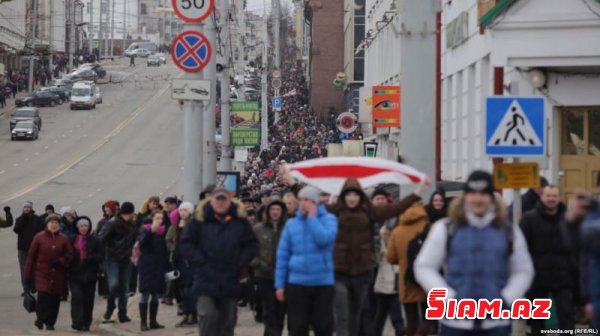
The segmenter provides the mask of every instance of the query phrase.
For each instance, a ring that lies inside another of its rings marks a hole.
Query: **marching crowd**
[[[572,331],[580,316],[596,327],[600,325],[600,203],[582,191],[562,205],[559,188],[545,181],[523,195],[523,218],[514,224],[503,199],[495,192],[492,176],[486,171],[473,171],[465,183],[462,196],[449,200],[443,190],[435,190],[426,205],[422,198],[431,186],[427,178],[410,194],[396,201],[385,189],[364,190],[356,179],[348,179],[339,195],[332,197],[314,186],[297,184],[284,164],[326,156],[325,145],[334,141],[335,135],[308,112],[303,77],[298,73],[286,81],[287,88],[302,92],[288,100],[279,120],[271,127],[270,150],[251,154],[240,199],[235,199],[224,187],[207,186],[196,204],[173,197],[148,197],[136,213],[134,203],[110,200],[102,205],[102,218],[96,223],[67,206],[56,212],[52,204],[38,217],[31,202],[24,202],[21,214],[14,221],[10,208],[4,207],[5,218],[0,219],[0,227],[15,227],[24,298],[37,294],[35,327],[54,330],[61,301],[71,296],[72,329],[90,331],[97,288],[106,301],[105,320],[110,320],[116,311],[120,323],[131,322],[127,309],[128,298],[139,292],[140,331],[165,328],[156,320],[160,303],[169,304],[176,300],[182,320],[175,327],[198,326],[200,336],[234,336],[238,306],[250,300],[266,336],[282,335],[285,329],[291,336],[335,336],[382,335],[387,318],[391,319],[396,335],[510,335],[510,320],[441,320],[439,325],[424,318],[428,291],[433,288],[447,288],[449,298],[502,299],[508,307],[517,298],[553,298],[559,328]],[[531,335],[539,335],[545,327],[544,320],[530,320]],[[600,175],[596,192],[600,194]]]

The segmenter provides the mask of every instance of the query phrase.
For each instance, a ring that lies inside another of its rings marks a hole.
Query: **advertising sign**
[[[258,102],[250,101],[237,101],[231,103],[231,146],[258,146],[260,143],[260,111]]]
[[[374,86],[372,89],[372,128],[393,127],[401,127],[400,117],[401,119],[401,90],[400,86]]]

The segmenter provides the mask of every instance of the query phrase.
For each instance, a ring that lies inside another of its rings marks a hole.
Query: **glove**
[[[6,212],[4,213],[10,213],[11,209],[9,206],[6,206],[2,209]]]
[[[56,268],[60,263],[58,259],[57,258],[53,258],[50,263],[51,268]]]

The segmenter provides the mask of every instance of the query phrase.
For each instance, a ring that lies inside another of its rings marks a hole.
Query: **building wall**
[[[344,94],[343,89],[333,87],[332,82],[338,72],[343,72],[344,35],[343,28],[343,0],[338,0],[316,1],[312,0],[308,3],[312,10],[311,44],[311,93],[310,102],[312,107],[321,118],[327,117],[331,109],[337,114],[343,111],[343,100]]]

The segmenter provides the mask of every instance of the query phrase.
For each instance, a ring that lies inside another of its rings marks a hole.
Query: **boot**
[[[139,307],[141,323],[140,329],[142,332],[147,331],[149,330],[147,322],[148,304],[146,303],[139,303]]]
[[[197,314],[193,313],[194,314],[190,314],[190,319],[188,320],[188,324],[190,325],[194,325],[198,324],[198,321]]]
[[[158,302],[151,302],[149,306],[150,306],[150,326],[149,324],[150,329],[161,329],[165,327],[161,325],[156,321],[158,310],[158,306],[159,306]]]
[[[185,314],[187,315],[184,315],[182,320],[174,326],[177,328],[181,328],[187,326],[189,322],[189,315]]]

